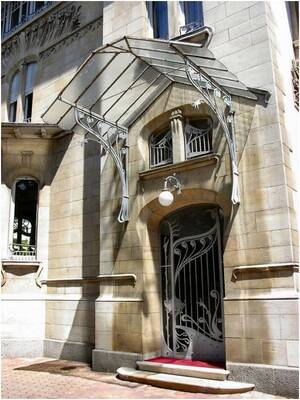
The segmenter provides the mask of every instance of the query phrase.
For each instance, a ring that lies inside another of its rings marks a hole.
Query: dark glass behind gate
[[[172,215],[161,224],[161,275],[162,305],[163,355],[207,361],[224,361],[223,310],[222,300],[223,296],[223,281],[222,256],[219,215],[216,208],[191,207],[183,209]]]

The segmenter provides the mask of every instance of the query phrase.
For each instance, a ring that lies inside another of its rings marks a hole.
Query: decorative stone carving
[[[80,19],[79,21],[81,5],[76,5],[72,4],[56,12],[51,13],[41,17],[29,25],[23,30],[14,35],[2,45],[2,61],[4,65],[7,65],[10,57],[20,52],[21,48],[24,44],[27,49],[37,46],[42,47],[48,42],[55,40],[64,35],[72,32],[80,27]]]
[[[92,32],[99,28],[102,24],[102,18],[100,18],[83,27],[83,28],[79,29],[71,35],[60,41],[52,46],[41,52],[39,56],[41,61],[42,60],[43,60],[59,51],[61,48],[66,47],[76,40],[80,40],[83,37],[89,32]]]
[[[22,166],[25,167],[29,167],[31,166],[31,162],[33,154],[33,152],[31,151],[24,151],[22,152],[21,153],[22,159],[21,163],[22,161]]]
[[[29,25],[27,29],[25,29],[25,41],[27,48],[38,46],[42,47],[45,43],[58,38],[64,34],[69,33],[80,27],[79,19],[81,6],[72,5],[64,9],[52,14],[47,17],[38,19],[34,24]]]

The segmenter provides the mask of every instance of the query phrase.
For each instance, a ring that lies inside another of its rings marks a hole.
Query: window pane
[[[37,63],[28,63],[26,67],[26,76],[25,91],[25,95],[29,94],[29,93],[33,92],[34,80],[37,67]]]
[[[24,116],[24,122],[29,122],[31,121],[32,113],[32,105],[33,95],[34,94],[30,93],[25,98]]]
[[[168,39],[169,34],[168,33],[168,3],[164,1],[155,1],[157,2],[153,2],[153,28],[154,38]]]
[[[186,24],[188,24],[194,22],[203,22],[202,2],[198,1],[186,1],[185,3],[184,1]]]
[[[10,103],[16,102],[18,97],[19,91],[19,73],[17,73],[13,76],[11,86],[10,99]]]
[[[11,122],[15,122],[16,120],[17,104],[17,102],[14,102],[10,104],[9,111],[9,121]]]
[[[15,200],[14,230],[14,237],[13,239],[14,243],[32,245],[36,245],[36,217],[37,205],[38,187],[37,183],[33,180],[25,179],[19,180],[16,185]]]

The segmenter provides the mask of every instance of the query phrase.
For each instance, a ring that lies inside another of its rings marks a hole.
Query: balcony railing
[[[36,245],[20,244],[13,243],[12,245],[11,243],[9,247],[10,251],[10,259],[12,260],[25,261],[31,261],[36,260]]]
[[[12,26],[11,19],[11,11],[8,4],[8,6],[2,6],[1,10],[2,16],[2,21],[1,34],[2,40],[15,31],[21,26],[25,24],[54,3],[54,1],[47,1],[40,7],[36,9],[32,12],[28,12],[24,15],[21,16],[18,23]],[[20,6],[18,7],[21,7],[24,2],[20,2]]]
[[[201,21],[196,21],[180,27],[180,35],[184,35],[185,34],[190,33],[202,27],[203,26],[203,22]]]
[[[198,156],[204,155],[212,152],[212,130],[210,126],[206,129],[199,129],[194,127],[190,125],[186,125],[185,130],[185,141],[186,157],[187,159]]]

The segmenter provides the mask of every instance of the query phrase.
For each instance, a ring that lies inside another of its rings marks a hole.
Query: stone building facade
[[[128,127],[127,163],[129,221],[119,222],[121,183],[114,159],[95,142],[84,140],[84,131],[78,126],[65,126],[63,105],[55,106],[59,93],[67,94],[68,83],[73,80],[83,93],[90,91],[85,82],[90,76],[91,98],[105,88],[106,80],[97,81],[97,61],[85,70],[80,67],[90,54],[97,58],[97,49],[124,36],[145,39],[157,37],[159,20],[155,21],[154,2],[45,2],[42,8],[29,12],[12,27],[13,2],[3,2],[7,15],[2,32],[2,191],[1,199],[2,269],[2,351],[4,356],[44,356],[91,361],[95,370],[115,370],[121,366],[134,366],[136,361],[162,355],[203,359],[225,363],[233,379],[244,380],[269,393],[293,395],[297,392],[298,342],[298,249],[295,164],[296,154],[295,140],[298,120],[291,71],[298,56],[298,44],[290,33],[298,29],[294,16],[297,9],[282,2],[201,2],[201,24],[192,25],[181,2],[166,2],[168,22],[167,36],[177,43],[202,44],[204,58],[220,65],[245,88],[231,95],[234,114],[234,152],[237,163],[240,200],[232,202],[233,177],[230,147],[216,113],[204,101],[197,102],[201,93],[192,85],[176,82],[163,89],[141,110],[135,109]],[[26,207],[17,193],[36,184],[35,216],[30,215],[29,230],[18,217]],[[158,200],[165,178],[175,173],[182,186],[180,194],[175,190],[173,203],[165,208]],[[182,323],[181,328],[174,328],[183,312],[198,323],[202,334],[191,348],[193,323]],[[200,347],[208,337],[214,344],[214,351],[203,354]],[[94,112],[100,115],[107,103],[113,108],[116,91],[112,102],[108,96]],[[109,78],[119,79],[110,60],[106,66]],[[184,276],[178,271],[175,279],[170,271],[183,264]],[[163,156],[154,155],[149,149],[164,148]],[[172,56],[163,54],[157,43],[158,59]],[[107,55],[100,49],[99,65]],[[121,107],[120,98],[115,105]]]

